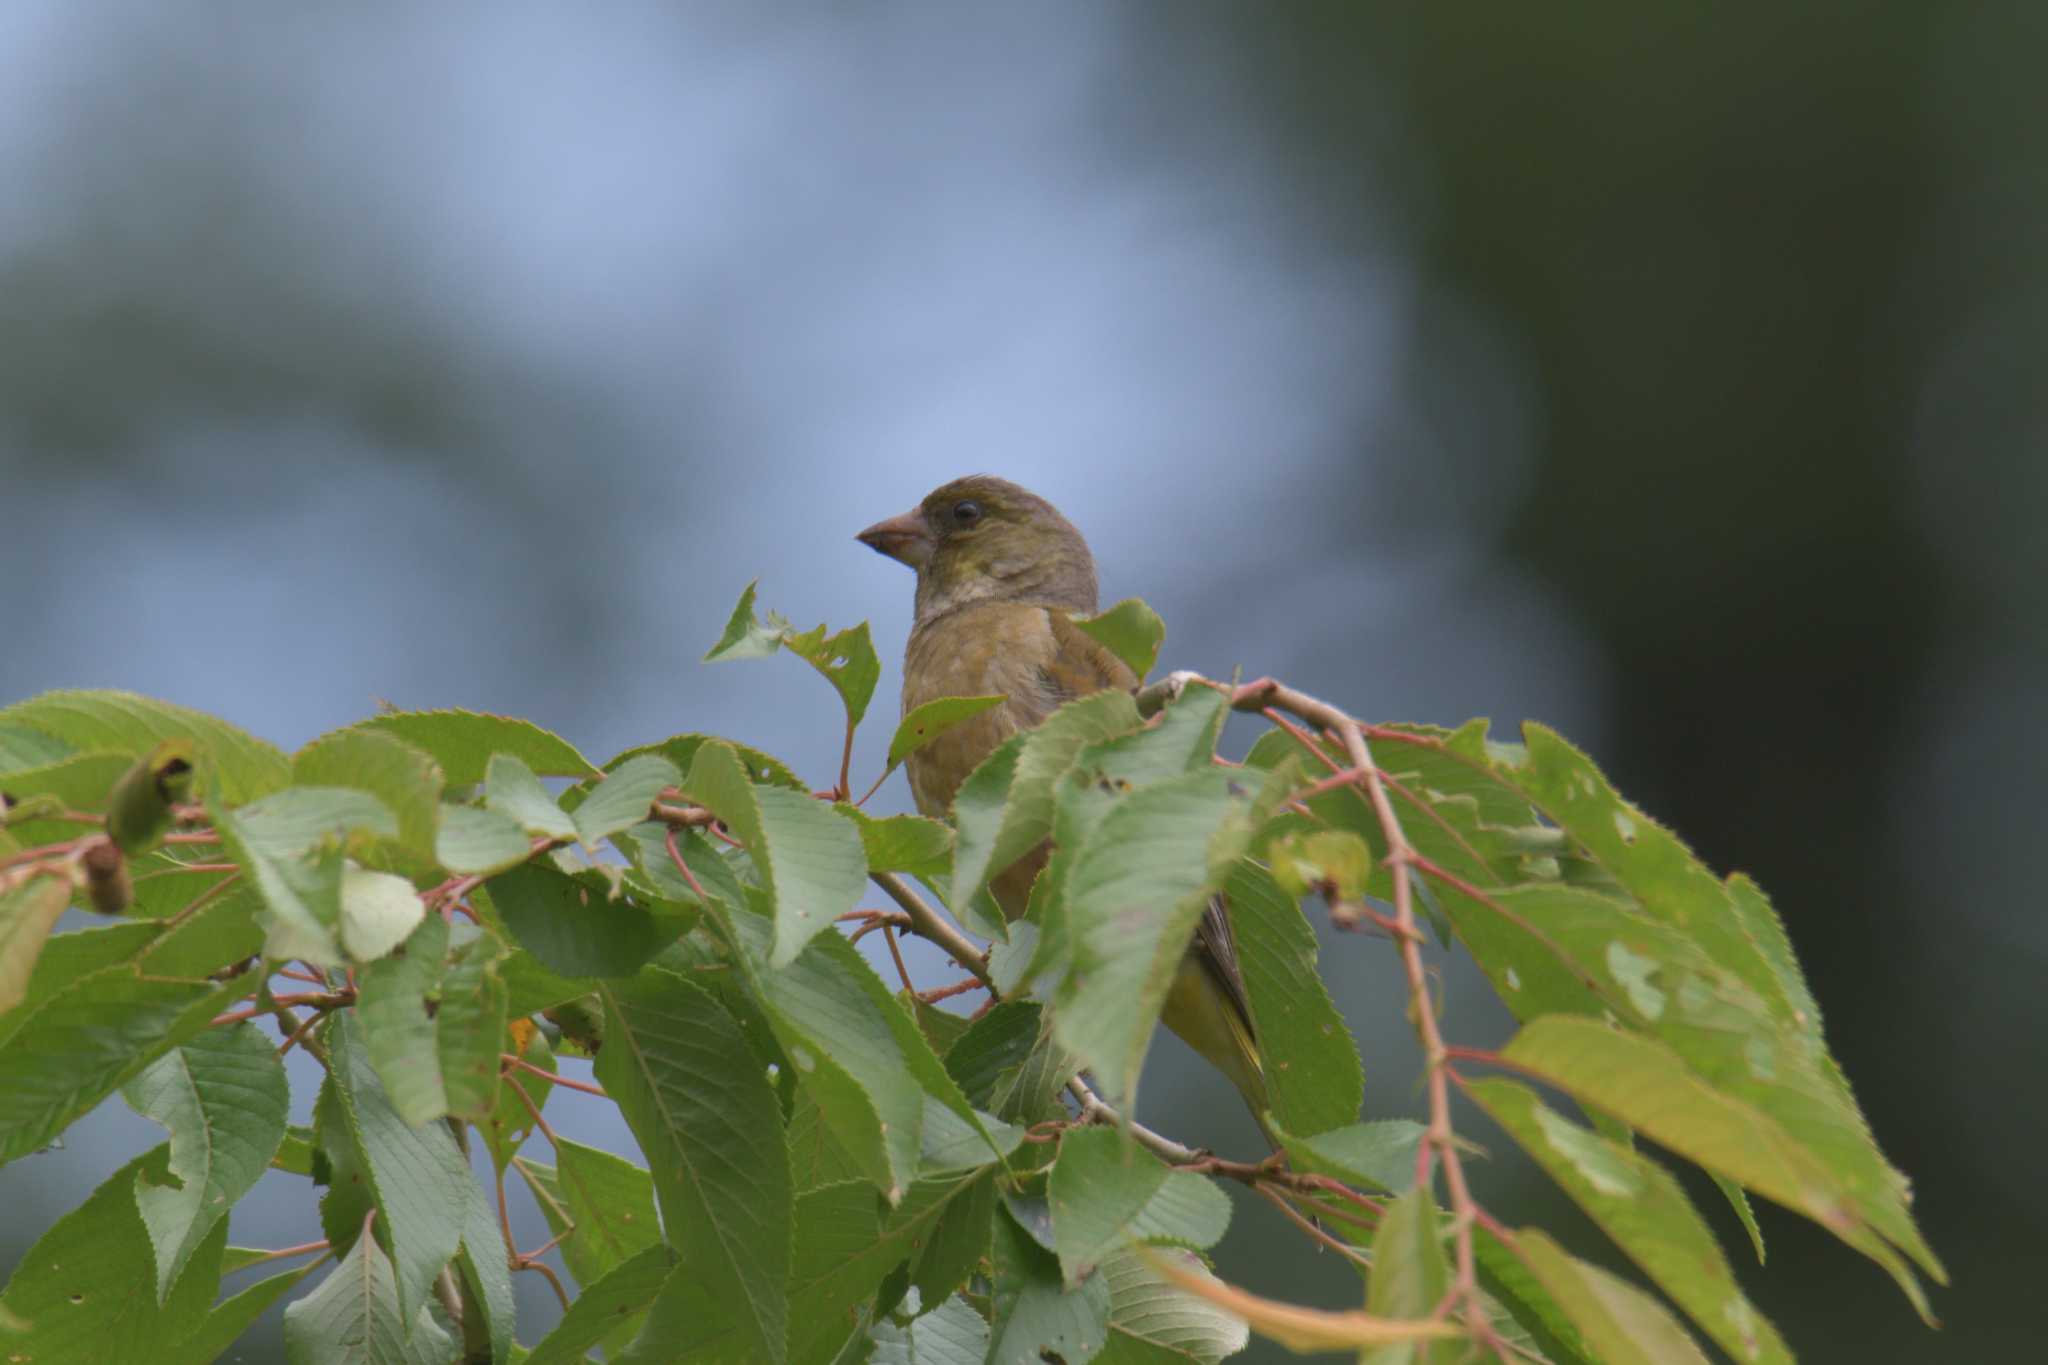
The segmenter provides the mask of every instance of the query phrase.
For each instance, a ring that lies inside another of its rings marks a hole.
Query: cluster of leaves
[[[867,815],[837,787],[817,794],[767,753],[713,736],[682,734],[596,764],[528,722],[455,711],[384,714],[285,754],[213,717],[119,693],[51,693],[0,712],[0,1163],[32,1155],[115,1091],[170,1133],[44,1234],[0,1297],[0,1338],[14,1359],[210,1360],[321,1264],[325,1276],[285,1310],[288,1350],[300,1361],[713,1361],[810,1362],[1220,1361],[1259,1331],[1384,1359],[1454,1359],[1442,1313],[1459,1239],[1470,1239],[1499,1338],[1527,1358],[1621,1364],[1699,1359],[1689,1336],[1656,1299],[1527,1228],[1456,1226],[1437,1209],[1420,1122],[1362,1122],[1358,1054],[1322,983],[1304,897],[1375,916],[1392,892],[1385,834],[1328,738],[1274,730],[1237,766],[1215,756],[1232,691],[1191,685],[1149,715],[1117,692],[1078,699],[994,752],[961,788],[953,822]],[[1524,1024],[1493,1061],[1576,1102],[1590,1128],[1512,1078],[1457,1079],[1465,1094],[1560,1183],[1703,1334],[1743,1361],[1790,1360],[1675,1179],[1634,1142],[1638,1133],[1711,1172],[1748,1220],[1747,1189],[1809,1216],[1882,1265],[1922,1304],[1911,1263],[1940,1276],[1832,1058],[1781,927],[1753,884],[1715,878],[1547,730],[1505,747],[1474,727],[1372,731],[1416,862],[1401,869]],[[1203,907],[1220,892],[1228,907],[1286,1161],[1236,1176],[1282,1182],[1369,1266],[1364,1313],[1318,1318],[1233,1293],[1205,1268],[1231,1214],[1208,1161],[1168,1162],[1125,1129],[1076,1121],[1066,1092],[1133,1100],[1155,1023]],[[888,986],[843,932],[875,875],[910,878],[992,946],[972,967],[1000,999],[970,1019]],[[269,1258],[227,1243],[229,1210],[271,1168],[315,1185],[326,1256],[220,1297],[221,1277]],[[580,1291],[556,1328],[529,1349],[515,1340],[504,1186],[513,1174],[533,1191]],[[865,627],[830,635],[755,618],[750,587],[711,658],[795,652],[827,677],[857,727],[880,674]],[[544,1117],[568,1055],[588,1056],[646,1164],[555,1137]],[[1022,920],[1007,925],[985,895],[988,878],[1049,838],[1055,849]],[[1145,673],[1162,638],[1156,616],[1131,602],[1082,625]],[[311,1126],[292,1126],[282,1052],[255,1025],[267,1016],[322,1063]],[[891,769],[937,732],[1001,699],[955,698],[905,716],[888,751]],[[53,935],[67,906],[120,918]],[[470,1173],[477,1143],[496,1174],[496,1199]]]

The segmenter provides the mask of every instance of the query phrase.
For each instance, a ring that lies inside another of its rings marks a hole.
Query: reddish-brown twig
[[[606,1099],[611,1098],[603,1088],[592,1083],[584,1082],[547,1070],[510,1053],[501,1053],[501,1067],[509,1067],[531,1072],[545,1078],[554,1084]]]

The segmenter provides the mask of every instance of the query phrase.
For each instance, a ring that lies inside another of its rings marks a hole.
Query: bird
[[[1005,702],[943,731],[907,758],[906,769],[916,807],[925,816],[947,820],[958,788],[979,763],[1014,733],[1034,728],[1068,700],[1110,689],[1135,691],[1140,681],[1126,663],[1072,623],[1099,608],[1094,559],[1083,536],[1051,503],[1014,483],[989,475],[973,475],[942,484],[911,510],[858,532],[859,542],[915,570],[914,620],[904,659],[902,713],[943,697],[1003,695]],[[1160,1020],[1235,1085],[1270,1142],[1266,1081],[1230,924],[1221,898],[1211,898],[1167,993]],[[991,879],[989,890],[1008,919],[1024,914],[1032,882],[1051,854],[1049,840]]]

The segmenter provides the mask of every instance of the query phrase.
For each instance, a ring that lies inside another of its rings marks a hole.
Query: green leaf
[[[1141,723],[1133,697],[1111,689],[1064,704],[1039,726],[1007,741],[980,763],[955,796],[954,813],[958,833],[950,905],[963,905],[993,875],[1002,872],[1053,833],[1054,785],[1083,747],[1137,729]]]
[[[341,924],[342,857],[351,840],[366,835],[395,839],[398,829],[395,818],[377,798],[357,789],[332,787],[289,787],[236,810],[216,807],[211,811],[228,856],[242,868],[262,897],[269,927],[295,936],[294,949],[278,956],[306,956],[322,965],[340,965],[332,947]]]
[[[457,1260],[461,1273],[466,1317],[471,1310],[482,1314],[483,1335],[490,1343],[490,1360],[503,1363],[510,1354],[516,1323],[516,1306],[507,1246],[490,1199],[474,1181],[469,1186],[469,1205]]]
[[[651,1305],[671,1272],[671,1255],[665,1246],[647,1248],[596,1282],[587,1284],[552,1331],[538,1343],[522,1365],[582,1365],[587,1351],[604,1341],[621,1325],[631,1321]]]
[[[986,1166],[920,1178],[892,1210],[864,1182],[829,1185],[806,1192],[798,1201],[791,1300],[803,1309],[791,1319],[790,1365],[806,1365],[834,1360],[841,1345],[866,1321],[863,1316],[884,1279],[929,1245],[936,1256],[939,1229],[953,1220],[955,1210],[981,1210],[980,1227],[988,1228],[992,1206],[992,1169]],[[942,1267],[933,1263],[929,1272],[935,1276]]]
[[[1367,1311],[1378,1317],[1411,1320],[1427,1318],[1443,1300],[1451,1282],[1450,1269],[1443,1250],[1434,1199],[1428,1187],[1413,1185],[1387,1205],[1372,1244],[1373,1264],[1367,1287]],[[1453,1352],[1428,1342],[1410,1342],[1370,1348],[1360,1353],[1360,1365],[1424,1365],[1453,1359]]]
[[[1504,1078],[1469,1082],[1464,1089],[1697,1325],[1734,1359],[1749,1362],[1791,1362],[1792,1356],[1772,1326],[1746,1299],[1712,1233],[1674,1178],[1648,1157],[1614,1143],[1553,1111],[1529,1089]]]
[[[612,771],[629,759],[644,754],[656,754],[665,758],[681,772],[689,772],[700,749],[707,743],[721,743],[729,746],[739,755],[749,780],[758,784],[778,786],[809,795],[810,786],[780,760],[760,750],[738,742],[698,732],[688,732],[672,736],[657,743],[629,748],[603,765],[606,772]]]
[[[300,786],[354,788],[368,792],[396,817],[398,843],[421,860],[433,860],[440,819],[443,777],[439,766],[426,753],[391,734],[368,729],[335,730],[301,749],[292,760],[292,782]]]
[[[880,676],[880,662],[872,643],[867,622],[841,631],[827,637],[822,624],[807,632],[784,634],[783,645],[817,669],[839,693],[846,711],[850,730],[861,722]]]
[[[522,1089],[537,1109],[544,1109],[554,1088],[553,1082],[523,1068],[515,1071],[499,1084],[495,1101],[488,1114],[476,1124],[496,1167],[500,1172],[513,1161],[514,1155],[536,1126],[533,1114],[518,1094]],[[556,1070],[554,1051],[546,1033],[538,1028],[530,1028],[525,1031],[524,1045],[516,1050],[521,1059],[550,1073]]]
[[[136,1186],[135,1199],[156,1256],[156,1297],[163,1302],[216,1225],[264,1173],[285,1135],[289,1097],[284,1069],[270,1042],[250,1023],[205,1030],[130,1081],[123,1091],[132,1108],[170,1130],[167,1183],[158,1184],[144,1176]]]
[[[1207,1175],[1173,1169],[1147,1204],[1127,1225],[1131,1240],[1145,1243],[1205,1249],[1219,1242],[1227,1230],[1233,1213],[1230,1200]]]
[[[422,1303],[409,1311],[404,1306],[393,1264],[373,1237],[361,1237],[312,1293],[287,1307],[283,1322],[288,1365],[447,1365],[457,1347]]]
[[[231,1348],[277,1300],[299,1284],[318,1263],[314,1262],[303,1267],[265,1278],[227,1298],[212,1309],[198,1327],[160,1360],[192,1365],[207,1365],[227,1357]]]
[[[1605,1271],[1568,1255],[1548,1236],[1538,1229],[1524,1228],[1514,1234],[1520,1257],[1586,1340],[1594,1356],[1606,1365],[1706,1365],[1706,1358],[1685,1331],[1655,1299]]]
[[[772,909],[775,933],[771,964],[779,968],[792,962],[808,941],[831,926],[838,915],[854,908],[867,886],[867,859],[857,826],[829,806],[785,789],[751,784],[739,757],[728,744],[710,743],[699,749],[685,788],[694,799],[713,811],[746,846]]]
[[[1378,1120],[1301,1137],[1283,1131],[1278,1134],[1291,1165],[1298,1170],[1332,1175],[1353,1184],[1390,1193],[1405,1191],[1415,1184],[1416,1154],[1427,1129],[1413,1120]]]
[[[1241,1319],[1166,1280],[1146,1259],[1128,1248],[1111,1256],[1102,1266],[1100,1278],[1106,1282],[1110,1296],[1110,1318],[1107,1345],[1095,1359],[1098,1365],[1213,1365],[1246,1348],[1250,1331]],[[1185,1252],[1167,1252],[1162,1257],[1175,1263],[1183,1272],[1207,1280],[1215,1280],[1199,1257]]]
[[[1059,1261],[1030,1235],[1005,1208],[993,1218],[994,1283],[993,1344],[988,1365],[1037,1365],[1050,1358],[1077,1365],[1093,1360],[1106,1344],[1111,1306],[1108,1280],[1102,1275],[1091,1276],[1070,1293],[1064,1286]]]
[[[440,984],[449,935],[448,926],[437,914],[425,916],[401,950],[359,970],[357,1012],[366,1053],[396,1111],[406,1123],[417,1126],[445,1116],[450,1111],[436,1044],[437,1021],[428,1013],[428,1001]]]
[[[1050,1024],[1037,1002],[1006,1000],[971,1024],[969,1030],[946,1055],[946,1065],[971,1103],[1004,1119],[1028,1124],[1067,1116],[1057,1097],[1079,1068],[1079,1062],[1052,1037]]]
[[[1048,1184],[1057,1257],[1068,1289],[1078,1285],[1109,1253],[1124,1242],[1126,1226],[1145,1209],[1167,1179],[1167,1168],[1154,1156],[1109,1127],[1090,1127],[1070,1131],[1062,1137]]]
[[[358,1023],[345,1011],[330,1015],[324,1027],[330,1057],[333,1091],[344,1119],[347,1136],[378,1213],[379,1238],[388,1240],[395,1269],[400,1320],[412,1322],[430,1296],[433,1280],[458,1250],[470,1195],[470,1173],[449,1129],[439,1122],[413,1127],[400,1116],[371,1066]]]
[[[22,1256],[0,1298],[0,1321],[27,1324],[19,1333],[0,1325],[0,1343],[11,1360],[40,1362],[162,1360],[165,1345],[191,1335],[203,1321],[216,1293],[226,1233],[225,1219],[195,1249],[169,1295],[159,1303],[153,1250],[133,1195],[145,1173],[163,1180],[167,1148],[160,1146],[123,1165],[78,1207],[59,1218]]]
[[[1003,695],[941,697],[916,707],[902,718],[890,742],[884,777],[910,756],[951,728],[1006,702],[1008,698]]]
[[[576,838],[577,824],[547,790],[529,767],[513,754],[493,754],[487,766],[484,792],[486,807],[514,821],[526,834],[560,840]]]
[[[1227,770],[1209,769],[1145,786],[1118,801],[1080,849],[1064,887],[1073,943],[1073,968],[1057,987],[1055,1035],[1094,1069],[1103,1088],[1128,1108],[1160,1009],[1209,896],[1219,888],[1241,846],[1243,829],[1231,818],[1238,808]]]
[[[1747,1195],[1740,1185],[1725,1176],[1717,1174],[1712,1177],[1747,1232],[1760,1265],[1766,1262],[1766,1248],[1762,1233]]]
[[[225,1001],[247,990],[243,985],[140,976],[136,963],[118,963],[76,979],[47,996],[37,1007],[7,1016],[13,1030],[0,1047],[0,1164],[38,1149],[163,1054],[201,1031]]]
[[[439,989],[439,1003],[434,1018],[435,1045],[449,1115],[477,1123],[484,1123],[497,1109],[500,1087],[500,1053],[506,1049],[509,990],[498,968],[503,945],[486,935],[459,950],[443,971]]]
[[[1095,616],[1072,618],[1073,624],[1123,661],[1141,681],[1156,662],[1166,631],[1162,619],[1142,599],[1128,598]]]
[[[977,1311],[958,1295],[945,1298],[930,1311],[902,1325],[887,1321],[875,1323],[871,1333],[875,1346],[869,1365],[983,1365],[990,1347],[989,1327]]]
[[[619,1156],[563,1138],[555,1144],[557,1160],[555,1188],[562,1202],[559,1210],[542,1202],[552,1233],[574,1228],[562,1244],[565,1260],[579,1283],[590,1285],[662,1240],[657,1218],[652,1177],[648,1171]]]
[[[1527,1023],[1501,1054],[1507,1062],[1565,1091],[1583,1105],[1598,1108],[1677,1153],[1809,1217],[1884,1267],[1925,1318],[1932,1319],[1918,1281],[1880,1227],[1865,1219],[1871,1202],[1849,1186],[1843,1168],[1800,1142],[1770,1115],[1693,1077],[1677,1054],[1655,1040],[1632,1036],[1588,1019],[1554,1016]]]
[[[436,841],[436,860],[449,871],[461,875],[489,876],[517,866],[532,856],[533,844],[517,823],[498,812],[464,805],[444,804],[441,811],[441,825]]]
[[[789,623],[783,618],[771,612],[769,622],[762,623],[754,611],[758,579],[749,583],[740,596],[719,639],[704,656],[704,661],[717,661],[768,658],[778,652]]]
[[[625,977],[634,973],[677,935],[647,910],[624,899],[611,900],[591,883],[535,861],[502,873],[489,881],[491,900],[514,939],[549,970],[569,978]]]
[[[276,747],[207,714],[122,691],[53,691],[0,710],[0,726],[12,731],[29,730],[61,742],[78,752],[125,754],[132,759],[143,756],[163,740],[184,738],[193,741],[207,771],[209,796],[234,804],[246,803],[284,786],[290,781],[290,764]]]
[[[1356,1046],[1317,969],[1317,936],[1294,899],[1284,894],[1265,870],[1243,858],[1232,869],[1223,891],[1256,1036],[1267,1060],[1264,1076],[1270,1109],[1281,1128],[1303,1136],[1328,1131],[1353,1122],[1363,1102],[1363,1075]]]
[[[602,839],[644,822],[661,792],[680,783],[680,772],[667,759],[655,754],[644,754],[624,761],[598,784],[574,811],[573,819],[579,839],[586,848],[594,848]]]
[[[56,737],[23,725],[0,722],[0,774],[9,775],[55,763],[75,751],[76,746]]]
[[[606,1044],[596,1060],[598,1078],[619,1106],[654,1171],[663,1224],[692,1277],[714,1300],[734,1307],[737,1343],[756,1360],[780,1361],[784,1358],[792,1210],[788,1157],[781,1134],[781,1113],[773,1089],[734,1022],[710,994],[692,983],[657,969],[627,982],[605,982]]]
[[[950,869],[954,831],[943,822],[905,813],[883,818],[870,817],[848,803],[836,803],[833,808],[858,826],[869,872],[901,871],[941,885]]]
[[[727,922],[738,952],[778,1039],[838,1140],[890,1202],[895,1203],[919,1170],[927,1093],[947,1104],[955,1114],[977,1128],[980,1122],[923,1037],[856,948],[837,933],[819,937],[789,966],[773,971],[766,962],[766,927],[761,917],[742,913]]]
[[[370,963],[385,956],[399,946],[416,928],[426,914],[424,903],[407,878],[345,865],[340,875],[340,912],[339,935],[342,946],[356,963]]]
[[[784,617],[770,611],[765,622],[754,615],[757,580],[746,586],[718,642],[704,656],[706,661],[766,658],[785,647],[817,669],[841,695],[851,728],[860,724],[879,678],[880,662],[873,648],[866,622],[827,637],[824,624],[798,633]]]
[[[69,879],[61,876],[34,876],[0,891],[0,1015],[13,1009],[28,997],[32,975],[51,930],[69,903],[72,889]]]
[[[995,1175],[993,1169],[983,1166],[981,1176],[946,1202],[919,1254],[913,1246],[910,1281],[917,1290],[922,1304],[939,1302],[968,1283],[971,1277],[979,1273],[991,1254],[991,1222],[997,1201]]]
[[[490,756],[501,753],[516,756],[533,771],[544,776],[588,777],[598,770],[567,741],[526,720],[455,709],[386,713],[348,727],[390,733],[431,756],[440,766],[450,787],[468,787],[485,780]]]

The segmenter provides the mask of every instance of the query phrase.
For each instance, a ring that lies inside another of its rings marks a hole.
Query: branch
[[[989,974],[986,952],[977,948],[965,934],[921,897],[900,874],[892,872],[874,872],[870,878],[910,917],[911,931],[939,946],[961,967],[971,973],[990,990],[992,998],[1000,999],[1000,994]]]
[[[1237,687],[1230,696],[1233,709],[1253,711],[1276,708],[1337,736],[1370,801],[1389,849],[1384,861],[1392,873],[1396,939],[1408,985],[1411,1016],[1424,1050],[1430,1114],[1419,1174],[1427,1178],[1429,1149],[1434,1146],[1443,1164],[1452,1215],[1456,1260],[1455,1297],[1462,1301],[1467,1323],[1475,1339],[1500,1352],[1477,1286],[1472,1230],[1480,1214],[1466,1181],[1451,1122],[1447,1072],[1448,1053],[1437,1024],[1436,1003],[1431,994],[1414,919],[1411,870],[1419,860],[1401,826],[1357,720],[1340,709],[1268,678]]]

